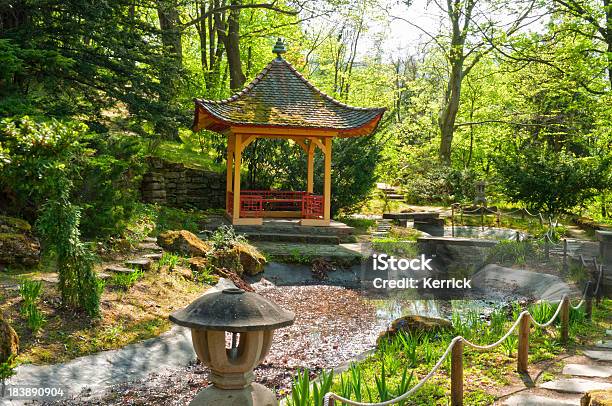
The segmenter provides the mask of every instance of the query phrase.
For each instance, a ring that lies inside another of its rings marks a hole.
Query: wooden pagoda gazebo
[[[283,218],[300,218],[300,225],[319,226],[330,226],[331,177],[332,137],[355,137],[371,134],[376,128],[384,112],[385,108],[362,108],[349,106],[336,100],[319,90],[306,79],[288,62],[282,58],[285,48],[280,38],[272,51],[278,55],[244,89],[227,99],[218,101],[195,99],[194,131],[205,129],[227,135],[228,140],[227,155],[226,212],[234,225],[260,225],[264,217]],[[241,190],[240,183],[242,153],[248,145],[258,138],[281,138],[293,140],[307,153],[307,191]],[[314,154],[317,147],[324,153],[324,184],[322,196],[313,193],[314,168]]]

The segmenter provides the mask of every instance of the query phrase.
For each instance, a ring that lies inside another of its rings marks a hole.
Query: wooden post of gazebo
[[[226,213],[233,224],[255,225],[262,224],[263,217],[280,218],[299,218],[302,225],[317,226],[329,226],[331,219],[331,176],[332,142],[334,137],[352,137],[368,135],[375,130],[384,112],[385,108],[362,108],[349,106],[335,100],[319,90],[302,76],[282,55],[286,51],[280,38],[273,49],[277,55],[248,86],[228,99],[217,101],[195,99],[194,131],[205,129],[227,135]],[[258,138],[291,139],[302,148],[307,156],[307,191],[241,190],[240,182],[242,153],[249,144]],[[314,158],[317,147],[324,155],[323,195],[314,194]]]

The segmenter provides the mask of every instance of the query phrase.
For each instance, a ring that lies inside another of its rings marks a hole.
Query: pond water
[[[453,313],[457,313],[462,317],[474,313],[478,314],[482,319],[487,319],[489,315],[497,309],[509,306],[511,302],[505,301],[479,300],[433,300],[429,299],[415,300],[403,299],[399,297],[392,297],[383,299],[374,299],[370,301],[376,308],[376,316],[382,325],[388,326],[396,319],[410,315],[416,315],[428,317],[442,318],[450,320]]]
[[[483,228],[475,226],[455,226],[455,227],[445,226],[444,229],[444,237],[473,238],[499,240],[515,240],[518,232],[520,240],[523,240],[526,236],[526,234],[513,229],[503,228],[487,227]]]

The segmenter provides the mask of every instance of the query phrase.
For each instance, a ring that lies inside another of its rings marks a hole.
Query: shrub
[[[237,235],[233,227],[226,225],[222,225],[213,232],[209,240],[213,245],[216,250],[221,250],[231,248],[238,243],[242,243],[246,242],[246,238],[242,235]]]

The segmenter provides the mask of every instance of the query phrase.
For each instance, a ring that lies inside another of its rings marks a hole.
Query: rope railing
[[[498,207],[494,210],[484,205],[468,208],[465,208],[461,203],[451,203],[451,220],[454,236],[455,217],[455,213],[458,212],[460,216],[460,224],[464,224],[463,215],[470,215],[479,214],[481,217],[481,226],[484,230],[484,217],[488,214],[492,214],[496,216],[497,227],[501,225],[501,220],[502,216],[510,216],[520,211],[523,215],[526,214],[532,217],[538,218],[540,225],[542,225],[546,222],[541,212],[534,214],[530,213],[526,208],[523,208],[508,212],[502,212]],[[552,224],[552,220],[550,220],[548,224]]]
[[[451,406],[463,406],[463,348],[464,344],[476,350],[482,351],[492,349],[502,344],[519,327],[518,339],[517,372],[527,374],[530,327],[532,324],[540,328],[546,328],[554,323],[557,317],[561,316],[561,341],[565,343],[569,340],[569,318],[570,308],[577,310],[586,304],[585,312],[587,319],[591,320],[593,293],[600,290],[601,272],[595,289],[592,289],[592,284],[589,280],[586,285],[580,301],[576,306],[572,306],[568,294],[563,296],[555,312],[547,322],[543,323],[536,321],[529,311],[524,309],[507,332],[495,342],[487,345],[478,345],[458,335],[452,339],[442,356],[426,376],[421,379],[414,387],[396,398],[376,403],[370,403],[351,400],[329,391],[324,398],[324,406],[335,406],[336,402],[352,406],[386,406],[396,404],[405,400],[417,391],[435,374],[449,354],[452,354],[451,359]]]

